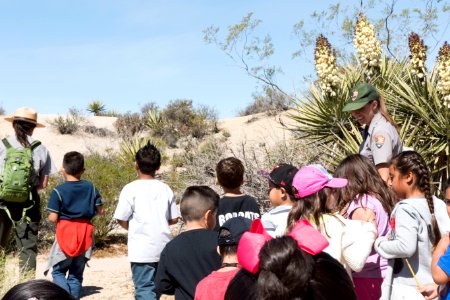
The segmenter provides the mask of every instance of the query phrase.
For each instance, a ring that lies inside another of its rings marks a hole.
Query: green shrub
[[[81,127],[83,122],[84,122],[84,118],[81,113],[80,111],[75,108],[70,108],[67,115],[65,116],[59,116],[52,121],[51,124],[60,134],[73,134],[77,132],[80,128]]]
[[[131,114],[132,113],[127,113],[127,114],[119,116],[115,122],[114,127],[116,128],[117,132],[120,136],[125,138],[129,138],[140,132],[145,131],[146,127],[144,118],[139,114],[135,113]]]
[[[260,113],[265,113],[268,115],[275,115],[278,113],[289,109],[290,103],[290,99],[285,95],[269,87],[265,87],[264,94],[257,94],[253,95],[253,102],[246,106],[243,110],[239,112],[239,116],[245,116]]]
[[[106,109],[104,104],[99,100],[94,100],[88,104],[87,111],[88,111],[94,114],[94,116],[102,116]]]

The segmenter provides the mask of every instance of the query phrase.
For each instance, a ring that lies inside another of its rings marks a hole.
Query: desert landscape
[[[133,285],[129,263],[126,256],[126,249],[122,244],[122,248],[109,254],[104,252],[98,257],[95,252],[84,273],[83,292],[83,299],[133,299]],[[264,113],[260,114],[219,120],[218,125],[220,132],[215,135],[221,136],[223,132],[227,132],[227,143],[229,151],[237,150],[244,144],[250,147],[274,147],[280,142],[290,139],[292,133],[284,127],[291,121],[287,116],[288,111],[274,116],[269,116]],[[52,123],[58,115],[39,115],[38,120],[47,126],[43,128],[37,128],[33,134],[34,138],[41,141],[49,150],[56,165],[61,166],[64,153],[75,150],[85,154],[95,152],[118,151],[122,138],[115,135],[105,137],[101,137],[81,132],[80,133],[61,135]],[[103,128],[115,133],[114,123],[117,118],[102,116],[85,116],[82,121],[99,128]],[[47,264],[48,248],[38,255],[38,263],[36,277],[51,280],[50,274],[45,277],[43,273]],[[1,117],[0,124],[0,134],[1,138],[13,133],[11,124]],[[127,235],[124,231],[117,228],[110,233],[114,235]],[[17,260],[12,258],[8,265],[12,268],[16,268]],[[180,224],[173,225],[175,233],[179,230]],[[163,295],[162,299],[171,299],[171,297]],[[168,149],[169,153],[175,149]]]

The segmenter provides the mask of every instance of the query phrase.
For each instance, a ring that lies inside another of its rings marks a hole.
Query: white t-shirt
[[[172,238],[168,222],[170,220],[179,217],[179,213],[173,193],[169,186],[156,179],[150,180],[136,180],[126,185],[121,192],[116,210],[113,218],[124,221],[129,221],[128,236],[128,257],[131,262],[143,263],[148,262],[158,262],[162,251],[165,246]]]
[[[261,221],[263,226],[269,235],[275,238],[276,237],[283,236],[285,233],[287,225],[287,221],[289,213],[292,207],[293,206],[282,205],[275,207],[268,211],[261,217]]]

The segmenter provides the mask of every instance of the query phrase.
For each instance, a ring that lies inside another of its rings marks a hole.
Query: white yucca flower
[[[354,45],[357,51],[358,56],[360,64],[364,66],[366,70],[366,74],[369,80],[371,78],[379,72],[379,68],[381,61],[381,42],[377,39],[374,25],[370,24],[367,19],[365,15],[361,13],[358,18],[355,28],[354,39]]]
[[[328,40],[321,34],[316,40],[316,45],[314,54],[315,56],[315,66],[319,79],[320,87],[323,95],[336,96],[336,91],[333,89],[339,84],[339,78],[337,74],[336,58],[335,51],[332,47]]]
[[[421,39],[417,33],[412,32],[409,36],[408,43],[409,41],[410,54],[410,58],[411,70],[412,74],[416,76],[422,83],[425,83],[426,70],[425,66],[426,60],[426,53],[427,47]]]
[[[442,94],[445,105],[450,108],[450,46],[446,41],[443,46],[440,48],[437,60],[437,64],[436,66],[438,79],[437,82],[437,90]]]

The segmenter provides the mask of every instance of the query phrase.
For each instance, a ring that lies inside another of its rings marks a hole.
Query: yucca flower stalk
[[[379,73],[379,68],[381,61],[381,44],[377,37],[374,25],[370,24],[366,16],[361,13],[358,18],[355,28],[354,39],[354,45],[357,51],[358,56],[360,64],[365,68],[365,73],[368,80],[372,79],[376,75]]]
[[[339,78],[337,74],[336,58],[335,51],[332,47],[327,38],[321,35],[316,39],[316,45],[314,54],[315,58],[315,66],[317,74],[319,78],[319,82],[322,94],[324,95],[328,95],[332,97],[336,96],[336,93],[335,89],[339,82]]]
[[[415,77],[419,79],[420,82],[425,83],[426,70],[425,66],[426,60],[426,53],[427,47],[417,33],[412,32],[409,36],[408,43],[409,43],[410,55],[411,72]]]
[[[444,104],[448,107],[450,107],[450,46],[446,41],[443,46],[440,48],[437,60],[436,68],[437,70],[437,76],[438,78],[436,87],[439,93],[443,96]]]

